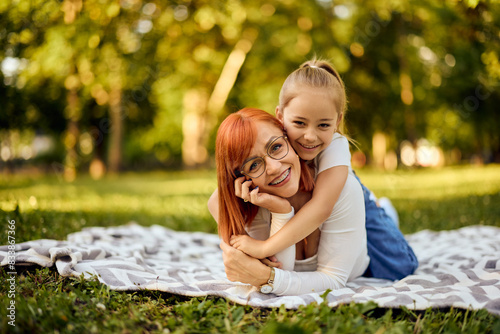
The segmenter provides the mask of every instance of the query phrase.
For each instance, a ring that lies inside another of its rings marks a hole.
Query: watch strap
[[[271,273],[269,278],[266,284],[261,285],[259,289],[260,292],[266,294],[270,293],[273,291],[274,285],[273,287],[275,276],[275,268],[273,267],[271,267]]]

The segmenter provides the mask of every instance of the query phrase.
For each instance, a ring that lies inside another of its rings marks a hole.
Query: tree
[[[499,116],[495,109],[500,97],[497,89],[500,76],[499,6],[489,1],[440,2],[436,0],[414,1],[406,3],[373,1],[257,1],[225,0],[214,3],[198,0],[187,2],[169,2],[134,0],[82,0],[36,1],[4,2],[0,3],[0,58],[3,64],[18,64],[13,72],[4,66],[0,95],[6,102],[0,106],[0,126],[4,129],[43,129],[58,135],[67,152],[63,165],[70,177],[93,160],[103,160],[106,148],[108,168],[113,171],[138,165],[163,166],[203,166],[210,162],[217,125],[227,114],[246,106],[259,107],[272,113],[278,102],[278,94],[285,77],[302,62],[315,56],[330,60],[340,72],[348,88],[349,108],[347,119],[352,135],[366,152],[370,151],[373,136],[382,131],[389,140],[389,148],[397,152],[400,141],[426,138],[448,151],[459,148],[465,157],[477,155],[489,161],[500,155]]]

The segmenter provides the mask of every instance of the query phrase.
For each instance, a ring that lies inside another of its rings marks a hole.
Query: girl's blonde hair
[[[245,202],[235,194],[234,180],[240,176],[238,172],[242,164],[250,154],[258,134],[258,122],[268,122],[283,131],[283,126],[276,117],[262,110],[251,108],[246,108],[228,116],[221,124],[217,132],[215,152],[219,203],[219,212],[218,231],[221,238],[228,244],[231,235],[246,234],[244,227],[252,222],[259,208],[249,202]],[[314,184],[312,172],[301,159],[301,172],[299,189],[305,191],[312,191]],[[294,154],[293,150],[288,154]]]
[[[347,108],[347,99],[345,86],[339,74],[330,63],[324,60],[316,59],[312,59],[301,64],[300,67],[290,74],[285,81],[281,89],[279,97],[279,109],[283,112],[292,99],[296,97],[303,86],[332,89],[330,91],[339,90],[341,97],[337,107],[342,117],[337,130],[340,134],[347,135],[344,121]]]

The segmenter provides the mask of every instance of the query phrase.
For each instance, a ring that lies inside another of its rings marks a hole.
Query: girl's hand
[[[281,269],[283,268],[283,264],[277,260],[278,259],[274,256],[271,256],[260,260],[261,262],[267,266]]]
[[[230,239],[230,245],[235,248],[255,258],[260,259],[266,258],[263,252],[266,242],[264,241],[254,239],[247,235],[232,235]]]
[[[265,193],[260,193],[258,186],[252,189],[253,183],[252,179],[246,180],[244,176],[236,179],[234,183],[235,187],[235,193],[237,197],[241,198],[245,201],[249,202],[257,206],[265,208],[272,212],[277,213],[287,213],[291,211],[291,206],[288,200],[284,198],[277,196]]]

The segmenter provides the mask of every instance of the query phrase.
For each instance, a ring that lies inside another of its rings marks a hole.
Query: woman
[[[218,187],[218,196],[213,196],[209,202],[209,209],[219,225],[219,233],[222,238],[221,247],[224,253],[227,278],[260,287],[260,291],[266,293],[272,292],[278,295],[295,295],[344,287],[348,280],[360,276],[366,271],[369,261],[366,242],[365,213],[362,189],[355,177],[349,176],[344,189],[329,218],[322,224],[320,236],[312,236],[309,242],[302,242],[298,257],[292,247],[277,255],[285,270],[268,266],[229,246],[228,242],[231,235],[241,234],[246,232],[254,238],[263,240],[289,220],[310,198],[313,185],[312,178],[307,166],[302,165],[298,157],[289,146],[281,124],[274,116],[257,109],[244,109],[227,117],[218,130],[216,144],[216,152]],[[306,259],[293,264],[295,257]]]

